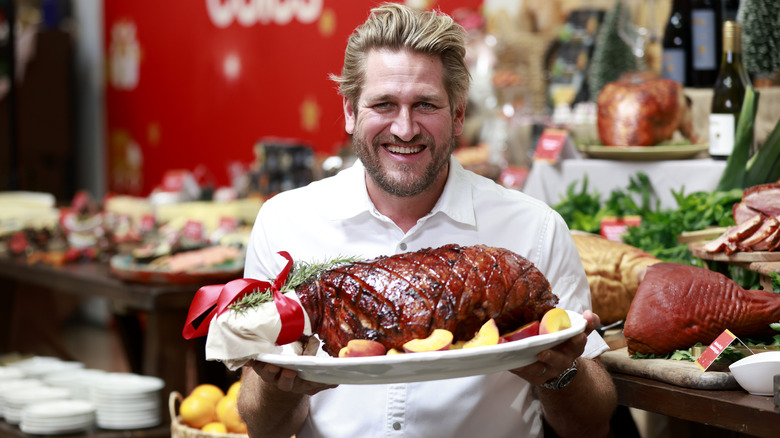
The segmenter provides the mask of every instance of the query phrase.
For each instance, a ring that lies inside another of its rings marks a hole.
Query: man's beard
[[[405,142],[394,136],[389,138],[379,136],[374,138],[370,147],[363,136],[356,132],[353,136],[353,142],[355,153],[363,164],[369,176],[380,188],[388,193],[398,197],[411,197],[422,193],[435,182],[441,171],[448,165],[450,155],[456,145],[456,140],[454,136],[449,138],[446,145],[435,145],[432,138],[428,136],[417,135],[410,142]],[[401,145],[424,144],[429,148],[433,147],[435,154],[421,177],[417,178],[412,174],[409,166],[404,164],[396,164],[395,170],[403,176],[395,178],[381,166],[378,152],[382,144],[387,142]]]

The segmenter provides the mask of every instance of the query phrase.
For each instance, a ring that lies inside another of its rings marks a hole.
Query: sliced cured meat
[[[764,219],[763,221],[756,231],[751,235],[739,241],[737,246],[744,251],[751,251],[756,244],[764,240],[775,232],[780,227],[780,223],[775,217],[771,216]]]
[[[747,207],[760,212],[768,216],[776,216],[780,215],[780,184],[776,183],[768,183],[754,186],[747,188],[743,191],[742,201]]]
[[[772,233],[763,240],[757,243],[752,246],[752,250],[757,251],[773,251],[780,247],[780,226]]]
[[[736,224],[740,224],[751,218],[756,215],[760,214],[760,212],[753,209],[747,205],[743,202],[738,202],[733,205],[732,210],[732,214]]]

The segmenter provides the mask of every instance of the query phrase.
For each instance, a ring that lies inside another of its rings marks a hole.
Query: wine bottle
[[[664,31],[662,46],[662,65],[661,76],[678,82],[684,86],[690,85],[691,54],[690,23],[690,5],[688,0],[673,0],[671,12]]]
[[[713,96],[710,116],[709,141],[709,147],[710,155],[716,158],[725,158],[729,156],[734,147],[736,126],[742,106],[749,80],[742,61],[741,36],[741,24],[730,20],[723,23],[723,47],[720,68],[713,91]]]
[[[729,20],[732,21],[737,21],[737,15],[739,8],[740,4],[740,0],[721,0],[721,20],[724,22]]]
[[[721,36],[721,11],[718,0],[693,0],[691,7],[691,86],[707,88],[713,87],[718,73],[718,63],[721,50],[720,46]]]

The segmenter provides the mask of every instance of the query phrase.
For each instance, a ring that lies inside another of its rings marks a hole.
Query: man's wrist
[[[565,370],[560,374],[554,378],[540,385],[542,387],[548,389],[555,390],[559,390],[564,388],[570,384],[574,379],[578,373],[577,364],[577,360],[575,359],[571,366]]]

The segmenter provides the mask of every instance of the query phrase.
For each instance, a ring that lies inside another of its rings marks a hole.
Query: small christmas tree
[[[637,59],[628,43],[620,36],[621,26],[625,26],[628,20],[628,12],[623,4],[622,0],[620,0],[606,14],[596,37],[593,55],[588,74],[589,93],[591,101],[596,101],[599,93],[603,86],[617,79],[625,72],[636,70],[637,66]]]
[[[737,21],[742,24],[742,43],[743,59],[746,70],[754,77],[759,76],[771,76],[780,70],[780,4],[775,0],[743,0],[740,5],[737,16]]]

